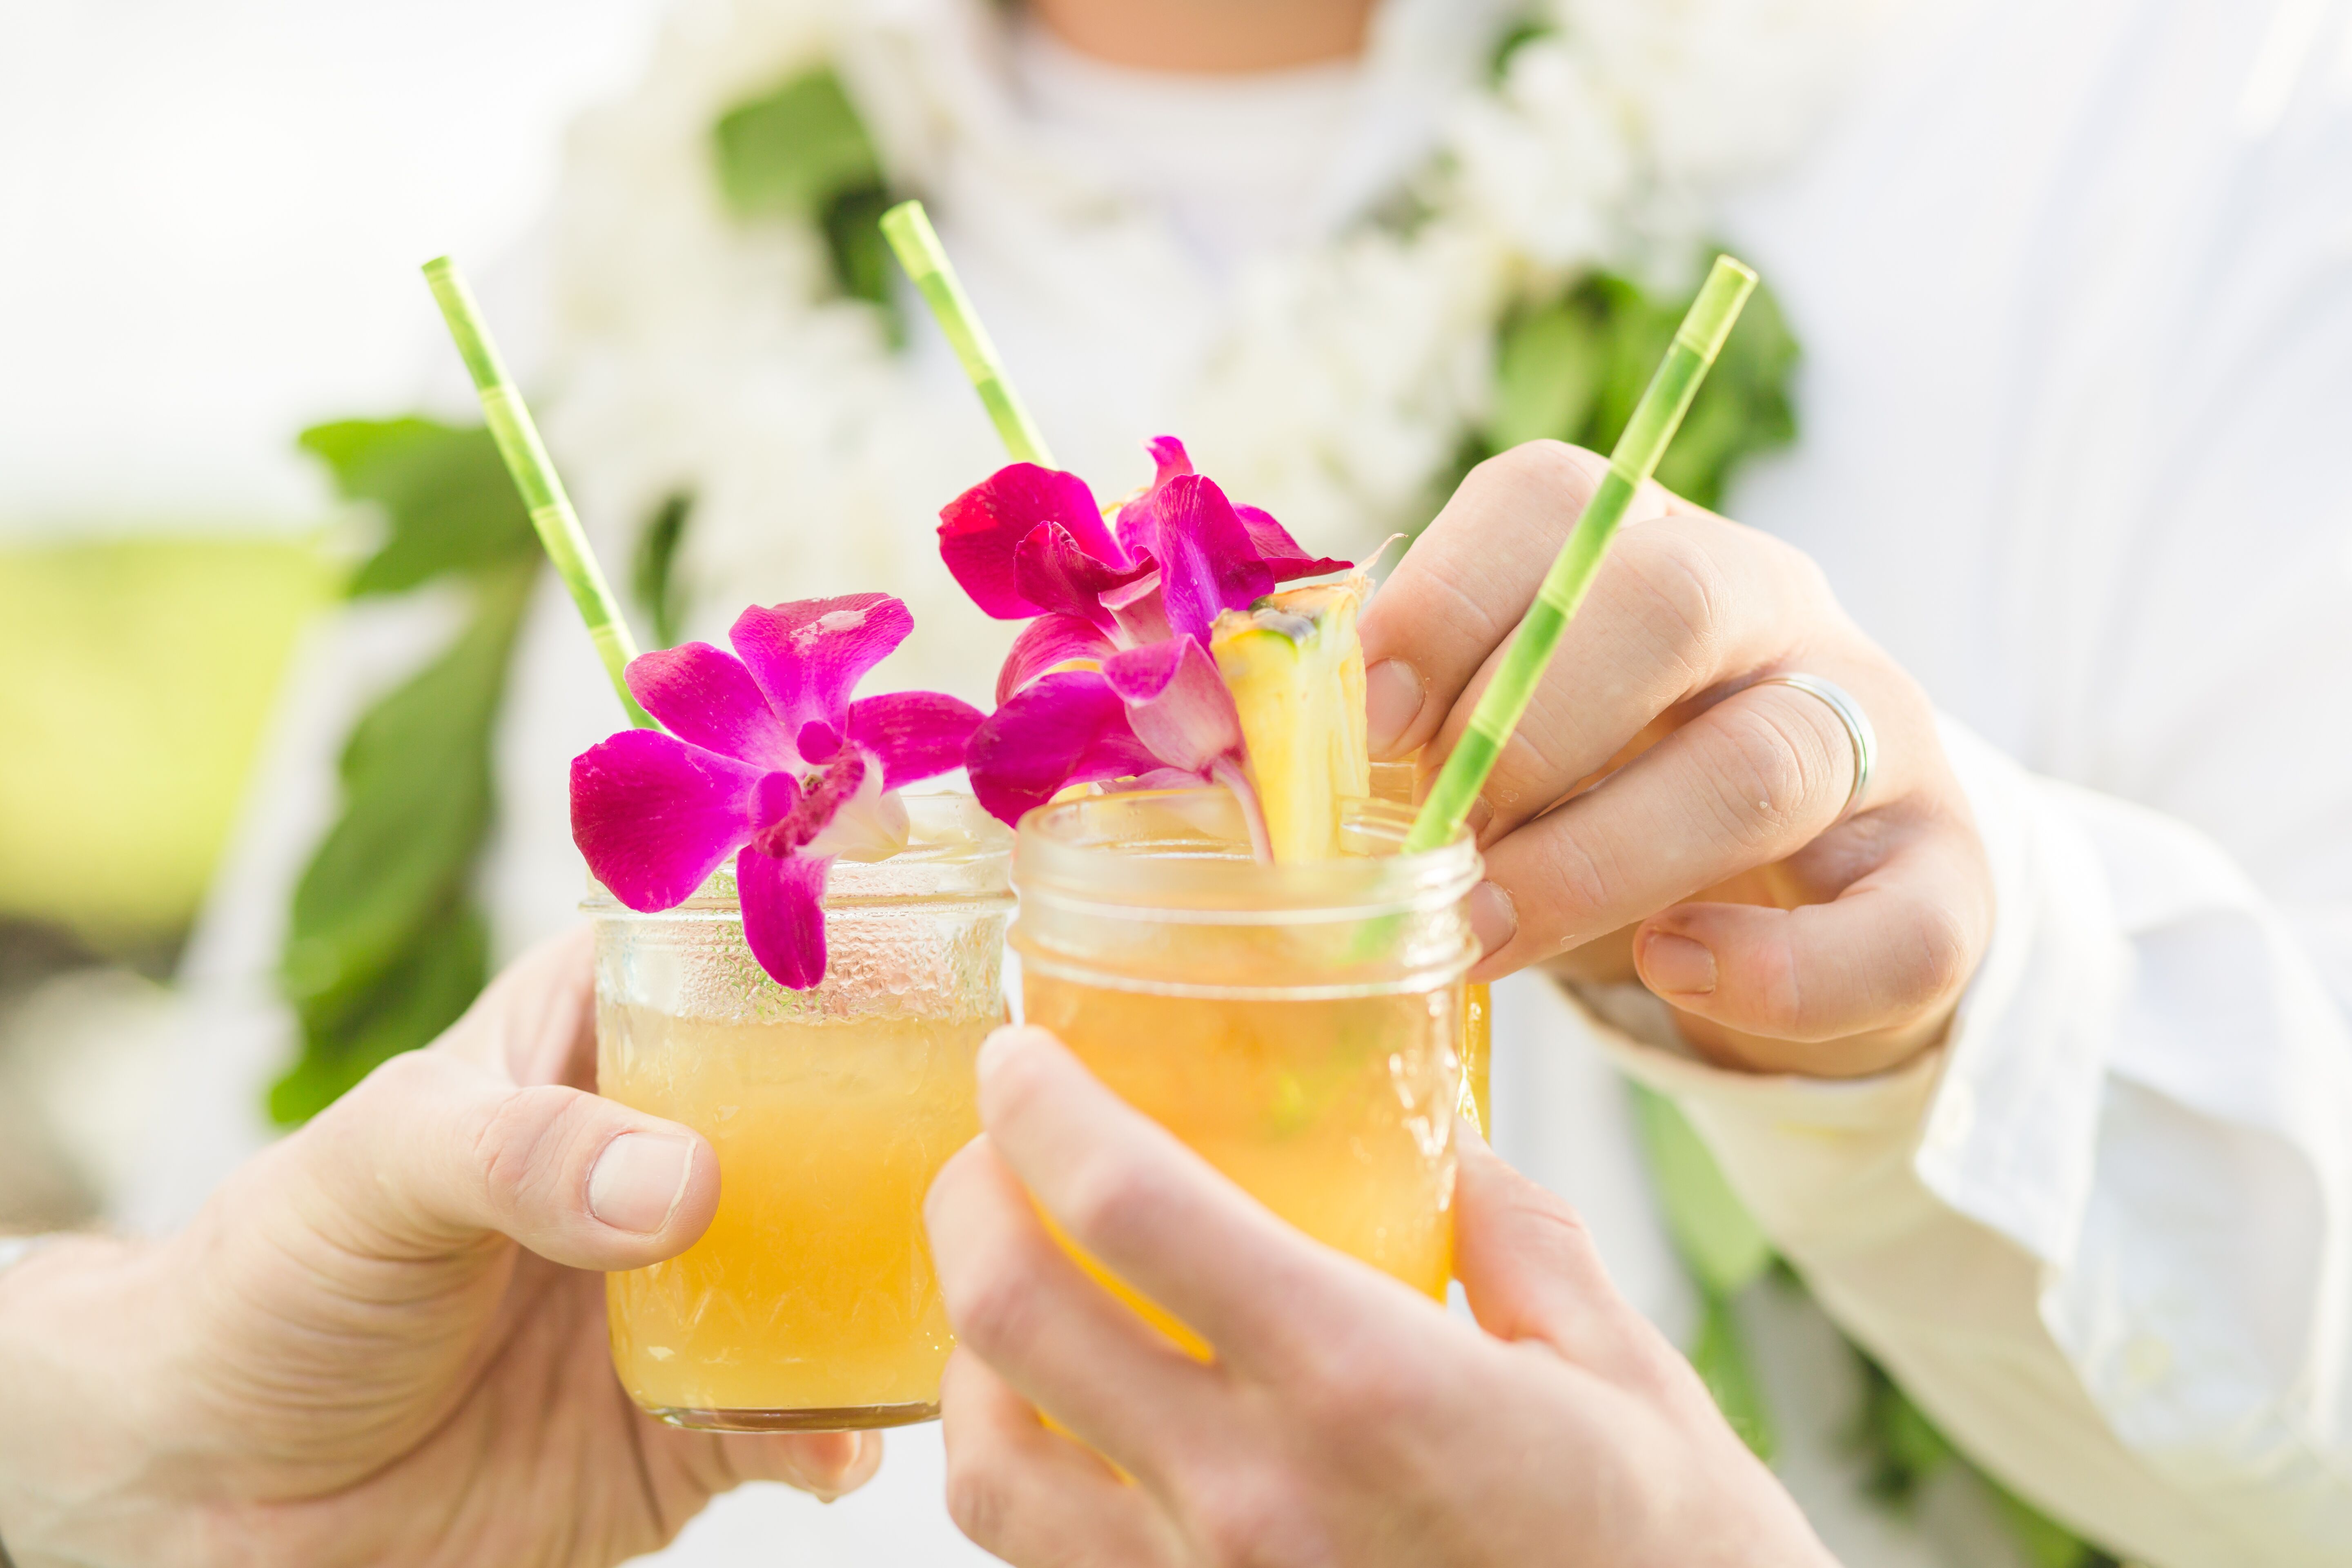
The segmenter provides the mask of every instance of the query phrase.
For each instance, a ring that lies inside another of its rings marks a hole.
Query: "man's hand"
[[[1044,1030],[1005,1028],[982,1049],[980,1094],[987,1132],[951,1160],[933,1185],[927,1215],[942,1286],[960,1337],[944,1391],[950,1513],[974,1541],[1024,1568],[1477,1567],[1481,1565],[1824,1565],[1830,1561],[1791,1500],[1723,1422],[1690,1366],[1613,1291],[1576,1215],[1466,1135],[1457,1194],[1457,1270],[1480,1325],[1473,1328],[1402,1283],[1300,1236],[1101,1085]],[[1098,1286],[1047,1235],[1038,1206],[1113,1272],[1177,1316],[1214,1348],[1209,1363],[1192,1359]]]
[[[879,1442],[854,1435],[724,1438],[664,1427],[631,1405],[609,1365],[601,1271],[643,1266],[683,1251],[709,1222],[719,1194],[715,1153],[691,1131],[594,1097],[591,949],[585,930],[537,951],[499,979],[436,1047],[392,1061],[305,1129],[252,1161],[216,1194],[189,1231],[152,1247],[92,1241],[55,1247],[0,1279],[0,1532],[20,1566],[225,1564],[325,1568],[339,1564],[609,1564],[660,1546],[715,1493],[761,1478],[833,1496],[859,1485],[879,1462]]]
[[[1816,567],[1797,551],[1646,487],[1473,812],[1490,883],[1473,894],[1474,922],[1486,946],[1480,978],[1568,954],[1586,977],[1626,967],[1675,1008],[1694,1044],[1750,1069],[1853,1076],[1895,1066],[1938,1038],[1986,948],[1993,916],[1990,871],[1961,789],[1941,751],[1927,697],[1838,607]],[[1556,553],[1606,468],[1594,454],[1545,441],[1513,449],[1475,469],[1382,588],[1361,622],[1374,755],[1423,754],[1433,768],[1450,752]],[[1843,687],[1870,716],[1879,744],[1874,779],[1848,813],[1855,766],[1847,732],[1826,701],[1793,688],[1753,683],[1778,673],[1808,673]]]

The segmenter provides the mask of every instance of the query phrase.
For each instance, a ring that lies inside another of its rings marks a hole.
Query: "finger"
[[[960,1349],[950,1356],[942,1384],[943,1432],[947,1453],[946,1502],[949,1513],[961,1532],[986,1551],[1022,1568],[1150,1568],[1150,1564],[1175,1562],[1171,1531],[1152,1500],[1090,1449],[1048,1429],[1036,1409],[978,1357]]]
[[[1685,1031],[1744,1067],[1846,1077],[1883,1070],[1914,1055],[1938,1030],[1968,984],[1989,941],[1991,920],[1989,875],[1978,839],[1961,825],[1939,822],[1905,835],[1876,869],[1853,882],[1832,900],[1788,909],[1723,903],[1686,903],[1666,910],[1643,923],[1635,935],[1634,956],[1643,982],[1681,1013],[1720,1026],[1720,1032]],[[1834,1053],[1748,1048],[1742,1035],[1779,1042],[1839,1042]]]
[[[1477,831],[1489,842],[1624,764],[1737,685],[1770,668],[1844,668],[1867,646],[1839,612],[1813,564],[1784,543],[1712,516],[1679,516],[1626,533],[1601,565],[1480,792]],[[1452,752],[1509,652],[1498,647],[1458,696],[1423,761],[1432,769]]]
[[[1134,1474],[1157,1474],[1164,1447],[1202,1426],[1223,1382],[1220,1373],[1192,1359],[1090,1278],[1046,1232],[1032,1202],[985,1135],[953,1155],[932,1183],[924,1211],[935,1267],[959,1348],[986,1361],[1022,1394]]]
[[[1156,1123],[1120,1100],[1044,1029],[1008,1027],[992,1034],[981,1053],[982,1116],[998,1152],[1065,1230],[1113,1273],[1196,1331],[1244,1374],[1273,1382],[1313,1350],[1307,1323],[1377,1312],[1391,1294],[1426,1309],[1430,1303],[1409,1288],[1300,1235]]]
[[[1507,897],[1507,929],[1498,929],[1492,910],[1478,911],[1485,953],[1473,977],[1499,975],[1605,934],[1758,866],[1791,856],[1823,832],[1846,810],[1854,778],[1853,747],[1833,710],[1815,697],[1783,685],[1753,686],[1709,708],[1595,788],[1500,838],[1485,850],[1486,878]]]
[[[1540,440],[1514,448],[1476,467],[1387,579],[1361,618],[1370,737],[1375,758],[1402,757],[1435,736],[1454,701],[1528,611],[1543,576],[1608,468],[1604,458],[1561,443]],[[1696,510],[1648,482],[1629,509],[1628,521]]]
[[[1580,1366],[1610,1369],[1641,1350],[1649,1328],[1618,1293],[1580,1217],[1566,1202],[1522,1175],[1496,1156],[1471,1129],[1462,1135],[1456,1189],[1454,1273],[1482,1329],[1500,1339],[1545,1342]]]
[[[878,1470],[885,1449],[881,1433],[870,1431],[761,1435],[692,1433],[671,1427],[639,1411],[648,1443],[698,1447],[705,1451],[688,1461],[693,1474],[714,1476],[709,1489],[715,1493],[749,1481],[779,1481],[830,1502],[860,1488]]]
[[[584,1089],[594,1087],[593,937],[592,928],[584,923],[537,945],[504,970],[431,1048],[467,1060],[520,1085],[563,1084]]]
[[[492,1233],[503,1234],[554,1262],[587,1269],[617,1270],[642,1267],[683,1252],[707,1226],[718,1203],[719,1173],[715,1152],[694,1131],[580,1090],[551,1085],[518,1088],[459,1056],[427,1050],[394,1058],[283,1146],[296,1171],[277,1184],[315,1228],[365,1256],[410,1260],[446,1256]]]

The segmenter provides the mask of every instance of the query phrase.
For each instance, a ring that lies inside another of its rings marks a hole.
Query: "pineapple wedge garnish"
[[[1244,611],[1225,611],[1212,626],[1212,653],[1237,708],[1247,751],[1247,774],[1261,802],[1275,860],[1284,864],[1335,858],[1339,852],[1339,802],[1370,795],[1362,651],[1356,627],[1367,582],[1360,574],[1344,582],[1307,585],[1276,592]]]

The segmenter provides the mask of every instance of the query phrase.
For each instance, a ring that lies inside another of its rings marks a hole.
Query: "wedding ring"
[[[1841,822],[1853,813],[1863,797],[1873,775],[1877,743],[1872,724],[1858,702],[1844,689],[1821,678],[1801,673],[1789,673],[1767,677],[1754,683],[1758,686],[1781,685],[1812,695],[1830,708],[1844,729],[1852,749],[1853,767],[1853,785],[1838,818]]]

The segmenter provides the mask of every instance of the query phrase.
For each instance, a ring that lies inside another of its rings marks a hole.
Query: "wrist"
[[[0,1274],[0,1537],[16,1568],[166,1563],[184,1557],[189,1542],[173,1538],[166,1510],[147,1483],[157,1468],[155,1449],[143,1435],[170,1429],[146,1415],[154,1403],[157,1309],[168,1307],[149,1248],[96,1236],[61,1238]]]

